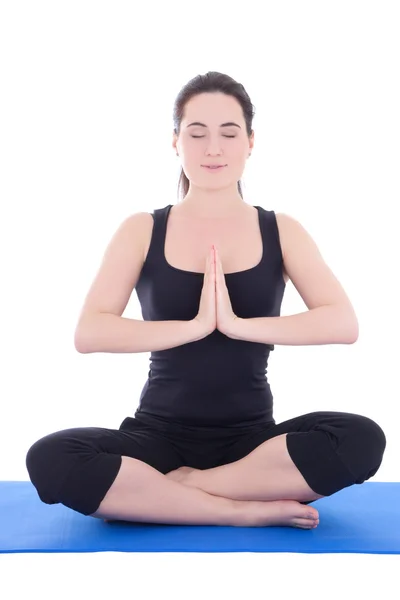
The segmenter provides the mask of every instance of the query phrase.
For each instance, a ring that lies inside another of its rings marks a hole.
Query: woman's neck
[[[219,199],[213,199],[201,200],[186,196],[183,200],[176,205],[177,209],[176,212],[178,212],[183,216],[204,219],[219,219],[236,218],[248,210],[249,206],[242,198],[232,200],[232,198],[223,200]]]

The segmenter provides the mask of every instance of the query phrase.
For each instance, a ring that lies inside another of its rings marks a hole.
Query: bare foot
[[[253,527],[278,526],[286,526],[307,529],[313,529],[317,527],[319,523],[319,517],[318,513],[315,509],[311,509],[294,500],[262,501],[240,501],[240,506],[234,520],[231,524],[232,526]],[[104,519],[105,522],[114,522],[114,519]]]
[[[239,507],[236,525],[243,526],[288,526],[306,529],[312,529],[318,526],[319,522],[319,512],[314,508],[294,500],[258,501],[240,501],[236,504]],[[194,479],[191,475],[200,470],[185,466],[165,474],[168,478],[186,485],[196,487]]]
[[[305,529],[312,529],[318,526],[319,522],[319,513],[315,508],[302,504],[295,500],[279,500],[275,501],[245,501],[246,506],[240,508],[241,514],[238,518],[238,524],[242,526],[284,526],[295,527]]]

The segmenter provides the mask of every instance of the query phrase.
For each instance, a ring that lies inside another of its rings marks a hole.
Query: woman
[[[30,477],[43,503],[61,503],[78,512],[98,518],[159,523],[258,526],[284,525],[309,529],[318,526],[318,511],[307,504],[374,476],[380,466],[387,441],[381,427],[366,416],[337,412],[312,412],[276,425],[273,415],[273,397],[265,374],[269,355],[275,344],[297,345],[356,342],[359,324],[347,295],[322,258],[313,240],[294,218],[245,203],[239,181],[254,144],[253,106],[243,86],[224,74],[213,72],[192,79],[175,100],[173,146],[183,165],[181,179],[183,199],[179,204],[129,216],[114,235],[83,306],[74,341],[78,352],[151,352],[151,368],[134,417],[126,417],[118,430],[96,427],[61,430],[41,438],[29,449],[26,462]],[[289,276],[309,309],[294,316],[279,317],[285,286]],[[134,288],[142,306],[143,322],[121,317]]]

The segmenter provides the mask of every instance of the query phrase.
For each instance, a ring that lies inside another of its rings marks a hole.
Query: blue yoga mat
[[[55,552],[100,552],[104,551],[137,552],[261,552],[337,553],[400,554],[400,483],[382,482],[368,482],[346,488],[332,496],[320,499],[312,503],[320,513],[320,525],[312,531],[289,527],[245,527],[163,525],[120,521],[106,523],[101,520],[85,516],[61,505],[47,505],[41,502],[31,482],[17,481],[0,481],[0,553]]]

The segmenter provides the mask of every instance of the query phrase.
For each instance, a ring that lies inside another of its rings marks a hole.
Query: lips
[[[203,168],[207,168],[209,170],[219,170],[225,167],[227,165],[221,165],[211,166],[203,165],[202,164]]]

